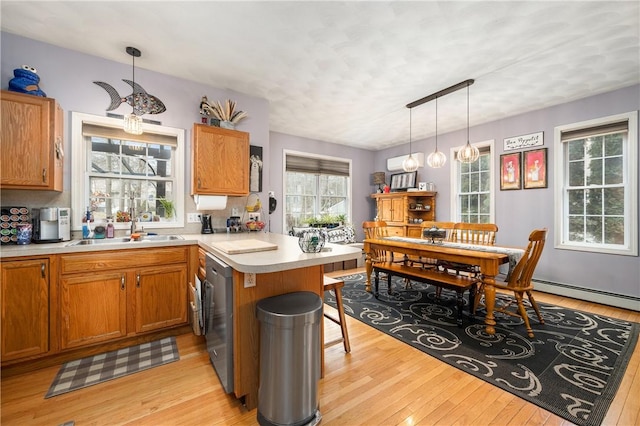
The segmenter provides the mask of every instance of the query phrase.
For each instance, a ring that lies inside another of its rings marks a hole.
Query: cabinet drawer
[[[118,251],[103,251],[87,253],[60,255],[60,270],[62,274],[79,273],[94,271],[102,271],[114,269],[159,265],[187,262],[188,254],[186,247],[174,247],[170,248],[146,249],[137,249]]]
[[[389,236],[405,236],[404,233],[404,226],[389,226],[388,225],[387,230]]]
[[[407,229],[407,237],[416,238],[421,238],[422,236],[422,227],[418,226],[408,226]]]

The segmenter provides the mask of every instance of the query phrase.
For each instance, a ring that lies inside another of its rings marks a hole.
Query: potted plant
[[[157,199],[160,203],[162,207],[164,210],[164,217],[169,219],[173,217],[175,210],[173,201],[167,199],[163,197]]]
[[[334,228],[339,226],[344,222],[345,218],[345,214],[337,215],[325,214],[319,217],[310,218],[305,221],[309,226],[319,228]]]

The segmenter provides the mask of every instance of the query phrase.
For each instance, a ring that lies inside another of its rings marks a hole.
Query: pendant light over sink
[[[133,84],[132,86],[134,89],[132,95],[132,110],[131,114],[125,115],[124,118],[124,131],[130,134],[139,135],[143,133],[142,126],[142,118],[138,115],[135,114],[135,110],[134,106],[136,103],[136,98],[137,94],[135,88],[136,88],[135,81],[135,58],[141,56],[141,51],[134,47],[129,46],[125,49],[127,53],[132,56],[132,80]]]

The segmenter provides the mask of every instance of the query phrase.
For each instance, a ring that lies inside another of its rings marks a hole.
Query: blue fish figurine
[[[158,114],[166,111],[166,108],[162,101],[156,97],[147,93],[140,85],[130,80],[123,79],[123,81],[131,86],[133,90],[132,94],[125,97],[121,97],[115,88],[104,82],[94,81],[95,84],[105,89],[111,98],[111,103],[107,109],[107,111],[111,111],[117,108],[123,103],[127,103],[133,107],[133,113],[138,116],[146,114]]]

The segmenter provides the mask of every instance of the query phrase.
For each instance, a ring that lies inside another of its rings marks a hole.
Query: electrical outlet
[[[256,274],[254,273],[245,273],[244,276],[244,288],[248,288],[257,286],[256,285]]]
[[[233,209],[232,207],[232,211],[231,216],[239,216],[239,209],[234,207]]]
[[[187,216],[187,223],[200,223],[200,214],[196,213],[188,213]]]

